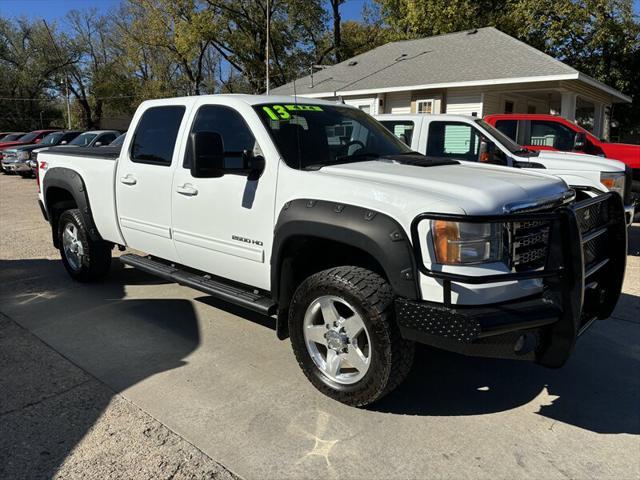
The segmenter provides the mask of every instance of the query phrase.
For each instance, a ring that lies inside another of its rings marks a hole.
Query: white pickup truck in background
[[[132,248],[149,255],[123,254],[121,262],[275,318],[278,338],[290,338],[299,366],[317,389],[344,403],[360,406],[376,401],[401,383],[411,368],[415,341],[470,355],[529,360],[553,368],[565,364],[579,336],[594,320],[609,318],[620,295],[626,260],[627,241],[623,204],[618,193],[609,192],[579,202],[562,179],[528,170],[425,156],[412,151],[373,118],[355,108],[328,102],[269,96],[223,95],[155,100],[140,104],[121,148],[65,148],[43,151],[38,157],[39,198],[43,214],[51,225],[53,241],[70,276],[79,281],[97,280],[109,271],[113,247]]]
[[[534,169],[560,177],[578,193],[578,199],[591,197],[607,191],[615,191],[622,197],[625,207],[627,223],[632,224],[634,213],[634,207],[631,197],[632,172],[623,162],[607,159],[598,156],[555,151],[533,151],[523,147],[483,120],[472,116],[444,114],[383,114],[374,117],[379,121],[412,149],[429,156],[495,164],[526,169]]]

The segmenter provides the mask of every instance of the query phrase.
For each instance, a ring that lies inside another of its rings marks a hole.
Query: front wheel
[[[390,392],[404,380],[413,364],[414,344],[402,339],[393,318],[393,292],[390,286],[380,275],[360,267],[344,266],[322,271],[307,278],[295,292],[290,308],[289,329],[293,349],[299,364],[307,377],[318,390],[343,403],[355,406],[363,406],[374,402]]]
[[[88,234],[82,217],[78,209],[71,209],[62,213],[58,223],[58,241],[64,266],[71,277],[79,282],[88,282],[102,278],[108,273],[111,261],[111,244],[103,241],[97,241],[91,240]]]

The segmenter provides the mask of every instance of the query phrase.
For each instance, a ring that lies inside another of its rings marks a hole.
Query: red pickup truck
[[[640,192],[640,145],[609,143],[599,139],[581,127],[570,121],[561,117],[547,114],[495,114],[484,117],[485,121],[492,125],[518,143],[532,150],[548,150],[571,151],[602,156],[624,162],[633,170],[633,192]]]

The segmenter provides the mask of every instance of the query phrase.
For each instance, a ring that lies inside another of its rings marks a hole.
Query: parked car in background
[[[5,142],[10,142],[18,139],[22,136],[26,134],[26,132],[0,132],[0,144],[4,143]]]
[[[48,129],[44,130],[38,130],[27,133],[14,140],[8,141],[4,141],[0,143],[0,149],[5,149],[7,148],[20,146],[22,145],[35,144],[39,143],[44,137],[53,132],[58,131],[57,129]]]
[[[113,147],[121,147],[123,144],[126,136],[126,132],[124,133],[123,133],[119,136],[112,142],[109,144],[108,145],[108,146]]]
[[[567,152],[535,152],[519,145],[483,120],[472,116],[441,114],[387,114],[374,116],[388,129],[414,150],[429,156],[495,164],[522,169],[526,169],[558,176],[577,191],[579,200],[599,195],[608,191],[615,191],[622,197],[625,207],[627,222],[632,223],[634,212],[634,206],[630,196],[631,173],[622,162],[589,155],[578,155]]]
[[[485,121],[494,126],[503,133],[518,143],[536,151],[551,150],[596,155],[621,161],[632,169],[633,182],[632,189],[635,193],[640,194],[640,145],[616,143],[611,143],[598,138],[575,123],[558,116],[543,114],[496,114],[486,116]]]
[[[58,130],[38,130],[25,134],[21,135],[13,140],[0,142],[0,162],[2,159],[4,150],[14,147],[36,143],[39,143],[46,135]]]
[[[108,145],[120,135],[120,131],[110,130],[96,130],[94,131],[88,131],[81,134],[68,144],[68,146],[79,147],[98,147]]]
[[[66,145],[83,132],[79,131],[60,131],[51,133],[42,139],[41,143],[27,145],[6,149],[4,152],[4,157],[1,161],[2,167],[5,173],[17,173],[24,177],[34,176],[35,172],[31,165],[31,161],[37,153],[34,152],[43,150],[58,145]]]

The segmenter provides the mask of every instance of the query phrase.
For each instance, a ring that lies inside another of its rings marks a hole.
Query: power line
[[[44,98],[37,98],[15,97],[0,97],[0,100],[17,101],[55,101],[55,98],[48,99]],[[99,100],[132,98],[137,97],[134,95],[116,95],[118,96],[100,97],[90,97],[90,99]]]

